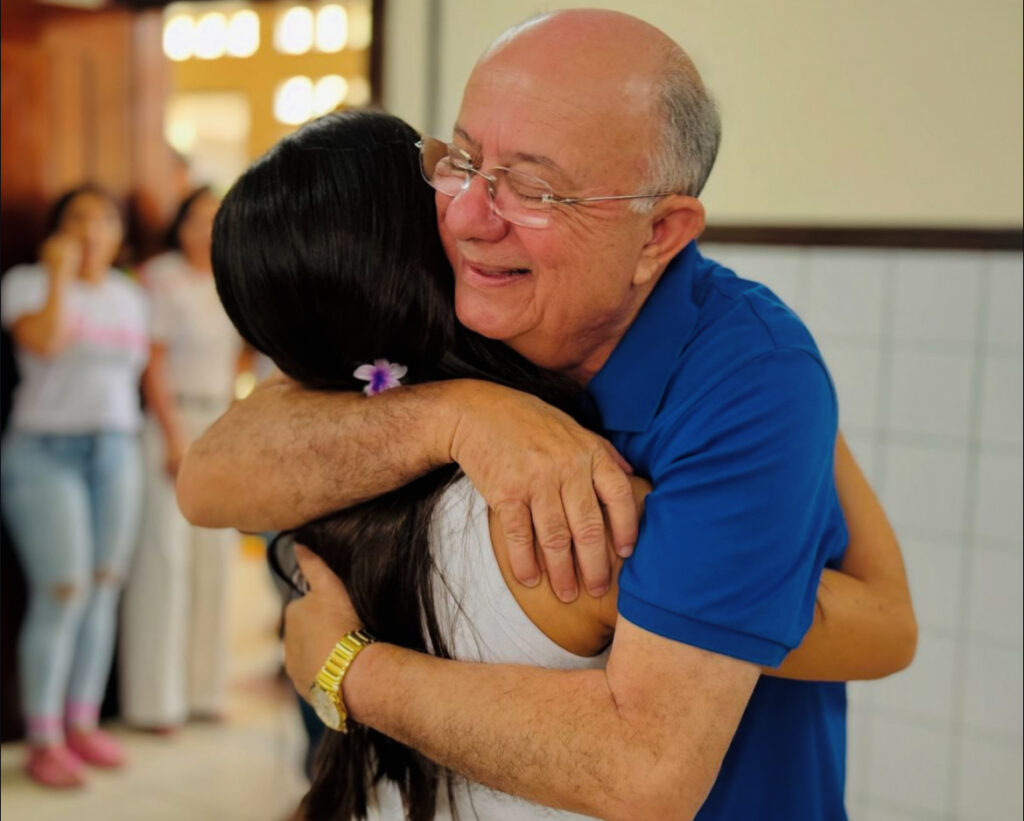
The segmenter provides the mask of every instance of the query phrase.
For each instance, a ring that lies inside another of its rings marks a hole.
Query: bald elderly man
[[[691,61],[663,32],[624,14],[583,10],[542,16],[506,33],[479,61],[467,83],[452,144],[476,169],[459,192],[437,194],[438,226],[456,278],[456,310],[462,324],[586,385],[617,451],[653,483],[638,544],[634,499],[614,449],[537,400],[480,382],[438,383],[387,392],[370,403],[353,395],[307,394],[288,384],[268,386],[231,410],[187,455],[178,487],[183,509],[197,523],[254,530],[286,528],[391,489],[440,464],[457,461],[501,518],[515,577],[536,584],[534,529],[554,591],[565,601],[578,595],[573,546],[587,592],[600,595],[610,584],[602,507],[607,511],[615,548],[629,556],[619,580],[619,618],[606,670],[558,671],[442,660],[381,642],[356,655],[342,683],[347,714],[473,779],[544,804],[612,819],[842,819],[845,760],[844,685],[758,677],[761,665],[776,666],[800,641],[811,619],[822,568],[838,565],[848,540],[832,477],[838,408],[830,379],[808,331],[776,298],[700,256],[695,243],[705,224],[699,199],[720,141],[718,116]],[[287,668],[303,692],[339,637],[360,627],[341,582],[305,560],[314,592],[288,609]],[[544,227],[515,225],[498,214],[485,178],[497,166],[521,169],[546,180],[561,201]]]

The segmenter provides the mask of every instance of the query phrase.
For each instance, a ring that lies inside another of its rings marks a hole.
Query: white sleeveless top
[[[467,661],[522,664],[557,669],[604,668],[608,652],[592,657],[576,656],[553,642],[522,611],[503,578],[490,541],[487,505],[465,476],[449,485],[435,509],[429,537],[435,566],[433,590],[439,625],[454,658]],[[438,792],[437,821],[477,821],[531,821],[536,818],[563,821],[586,818],[577,814],[544,807],[455,776],[451,797],[458,814],[453,815],[443,783]],[[397,788],[386,780],[377,787],[377,805],[369,808],[369,821],[400,821],[406,817]]]

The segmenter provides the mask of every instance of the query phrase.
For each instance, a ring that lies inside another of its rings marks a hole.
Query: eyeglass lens
[[[512,223],[526,227],[545,227],[549,221],[551,188],[545,181],[514,170],[498,167],[486,174],[474,168],[467,158],[454,154],[450,146],[438,140],[427,139],[422,142],[420,157],[422,173],[425,179],[434,189],[447,196],[454,198],[464,191],[475,175],[483,176],[487,184],[493,209],[498,215]]]

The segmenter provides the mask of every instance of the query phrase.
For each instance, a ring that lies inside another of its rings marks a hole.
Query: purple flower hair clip
[[[406,375],[408,370],[406,366],[395,363],[391,363],[385,359],[377,359],[371,364],[362,364],[353,372],[353,376],[369,383],[362,391],[368,396],[372,396],[401,385],[401,379]]]

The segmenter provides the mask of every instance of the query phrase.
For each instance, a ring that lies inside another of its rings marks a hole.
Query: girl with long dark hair
[[[435,227],[433,193],[419,175],[416,131],[392,116],[366,112],[328,115],[283,140],[239,179],[222,204],[214,227],[213,267],[221,300],[244,339],[273,359],[285,376],[315,390],[364,390],[367,378],[388,385],[461,378],[485,379],[532,394],[596,428],[581,387],[564,377],[539,369],[505,346],[465,330],[454,317],[452,276]],[[455,466],[439,469],[396,491],[300,527],[293,537],[317,553],[346,585],[363,626],[378,639],[444,657],[570,668],[600,666],[615,623],[617,590],[563,606],[545,586],[529,590],[514,583],[492,513]],[[414,821],[455,816],[491,819],[571,818],[576,816],[539,807],[453,776],[413,750],[365,727],[353,726],[347,734],[328,733],[321,746],[312,786],[302,805],[305,819],[408,818]],[[879,512],[853,462],[841,458],[836,464],[849,475],[838,481],[852,536],[848,555],[861,555],[864,511]],[[807,678],[827,668],[828,647],[812,638],[798,664],[765,673]],[[402,448],[402,441],[378,442],[380,449]],[[644,494],[643,481],[635,480],[638,498]],[[817,618],[809,637],[821,635]],[[888,538],[876,528],[871,538]]]

